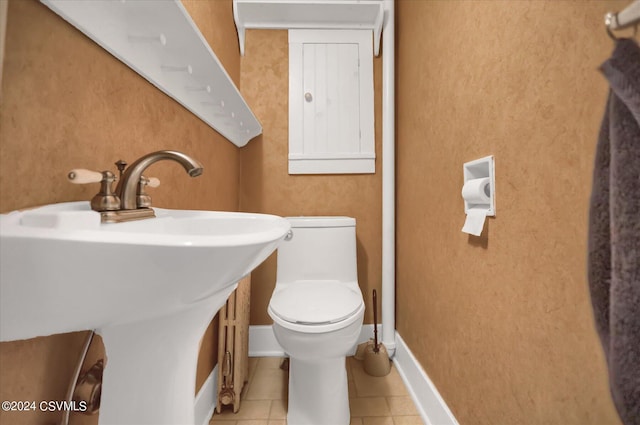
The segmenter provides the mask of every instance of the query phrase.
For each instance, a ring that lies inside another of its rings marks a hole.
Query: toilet
[[[290,358],[287,424],[292,425],[349,425],[350,419],[347,378],[345,360],[356,344],[362,327],[365,307],[357,279],[357,272],[355,219],[348,217],[290,217],[292,232],[279,247],[277,257],[277,276],[276,285],[269,304],[268,313],[274,322],[273,328],[276,339]]]

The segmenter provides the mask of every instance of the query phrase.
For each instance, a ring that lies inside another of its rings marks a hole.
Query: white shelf
[[[245,146],[249,140],[262,133],[261,125],[246,103],[222,65],[179,0],[40,0],[48,7],[165,93],[177,101],[237,146]]]
[[[233,0],[234,14],[239,39],[241,54],[244,55],[245,29],[369,29],[373,31],[374,49],[375,56],[379,55],[380,37],[384,16],[383,0]]]

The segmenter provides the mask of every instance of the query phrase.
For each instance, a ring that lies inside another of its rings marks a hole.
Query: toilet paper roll
[[[484,178],[480,178],[468,180],[464,185],[462,189],[462,198],[469,204],[490,204],[490,180],[489,176]]]

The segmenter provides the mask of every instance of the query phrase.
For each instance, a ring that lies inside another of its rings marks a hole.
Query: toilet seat
[[[280,319],[288,323],[311,326],[333,324],[341,322],[353,316],[360,310],[363,303],[361,294],[350,288],[344,283],[333,281],[310,281],[308,282],[296,282],[274,293],[270,302],[270,310]]]

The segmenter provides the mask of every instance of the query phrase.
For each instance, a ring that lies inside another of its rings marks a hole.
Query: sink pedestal
[[[102,394],[99,421],[99,425],[163,425],[194,425],[194,409],[196,370],[201,338],[210,322],[236,286],[234,285],[183,310],[164,316],[137,322],[99,328],[96,332],[102,336],[106,351],[107,359],[103,377]]]

